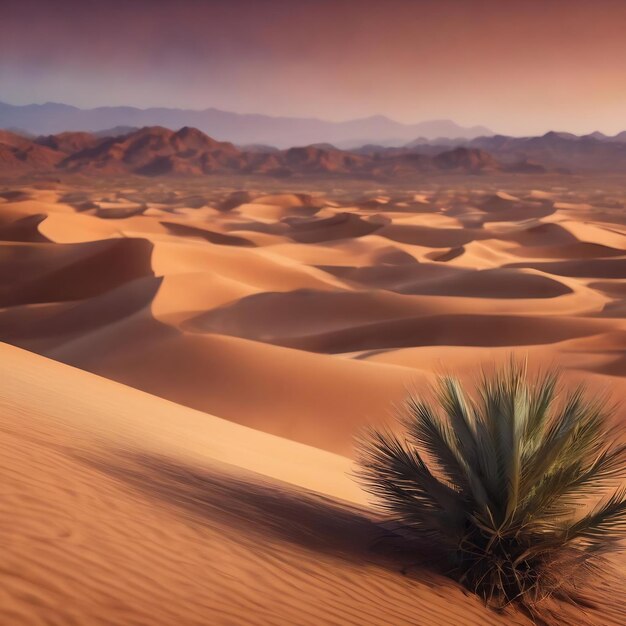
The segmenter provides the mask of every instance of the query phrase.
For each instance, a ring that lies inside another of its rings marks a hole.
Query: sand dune
[[[0,189],[0,341],[0,384],[2,461],[10,496],[0,518],[10,534],[9,569],[20,576],[2,574],[5,599],[0,617],[9,623],[422,624],[530,623],[522,614],[499,615],[486,609],[451,583],[425,569],[403,578],[397,558],[370,549],[381,527],[349,474],[355,434],[368,424],[387,424],[409,388],[423,390],[441,370],[456,370],[469,379],[481,363],[503,363],[511,354],[528,355],[534,367],[555,362],[569,379],[622,394],[626,391],[626,217],[611,205],[625,196],[620,183],[599,194],[599,184],[538,188],[537,180],[521,179],[505,189],[487,176],[461,184],[456,180],[388,189],[333,181],[276,183],[252,178],[246,190],[235,189],[229,180],[211,185],[180,178],[154,183],[135,177],[97,185],[82,178]],[[593,624],[620,624],[619,605],[610,601],[611,609],[585,617]],[[166,136],[163,150],[203,138]],[[559,605],[559,619],[576,625],[578,616]],[[615,433],[619,436],[626,413],[619,409]],[[68,136],[69,149],[85,138]]]
[[[530,620],[510,610],[502,615],[490,611],[426,565],[414,565],[409,576],[401,576],[402,558],[374,547],[384,529],[363,503],[363,494],[349,477],[351,466],[347,459],[223,421],[5,345],[0,347],[0,442],[4,495],[0,516],[5,539],[1,617],[8,623],[118,623],[375,624],[529,624]],[[619,625],[622,605],[613,599],[603,613],[586,612],[589,623]],[[579,623],[580,613],[556,605],[551,611],[566,623]]]
[[[49,241],[39,229],[39,225],[46,219],[46,214],[35,214],[13,219],[9,215],[6,223],[0,225],[0,241],[45,242]]]
[[[150,259],[152,244],[144,239],[122,238],[111,240],[89,242],[84,244],[10,243],[0,243],[0,306],[73,300],[86,298],[97,295],[135,278],[152,274]],[[94,274],[99,278],[93,281]]]
[[[353,268],[324,268],[329,272],[348,280],[362,285],[409,295],[443,295],[474,298],[552,298],[572,293],[571,289],[564,284],[540,274],[501,268],[477,271],[471,271],[438,265],[431,268],[422,263],[410,266],[403,266],[402,269],[376,266]]]
[[[593,335],[613,326],[593,320],[584,321],[553,317],[549,318],[533,318],[529,316],[495,316],[485,315],[477,316],[469,315],[448,315],[426,316],[358,326],[312,336],[296,337],[278,341],[283,345],[316,352],[342,353],[368,350],[437,345],[474,346],[488,345],[493,347],[536,345],[561,341],[569,338]]]
[[[391,402],[402,400],[406,387],[424,380],[424,376],[407,369],[344,359],[330,360],[321,355],[264,344],[239,338],[211,334],[201,336],[184,333],[146,317],[145,312],[140,312],[127,319],[45,350],[46,355],[172,400],[261,430],[344,454],[353,454],[353,435],[367,422],[384,423],[392,418]],[[246,381],[245,393],[242,392],[242,380]]]
[[[27,188],[1,207],[6,239],[0,246],[4,260],[0,332],[3,339],[192,407],[295,440],[350,455],[354,433],[363,423],[387,421],[392,403],[400,400],[407,385],[422,385],[426,379],[419,359],[399,366],[363,355],[400,353],[430,346],[456,346],[458,351],[505,347],[512,350],[551,345],[557,356],[568,341],[622,330],[619,283],[622,268],[620,223],[591,225],[588,238],[569,212],[521,221],[490,223],[489,228],[466,228],[445,209],[463,202],[445,189],[430,195],[429,213],[388,212],[380,223],[363,198],[338,200],[321,194],[248,192],[212,195],[198,191],[138,191],[131,187],[115,193]],[[112,209],[158,201],[159,214],[104,219],[78,211],[66,202],[77,199]],[[524,192],[494,194],[464,200],[492,211],[525,211]],[[227,198],[245,201],[225,212],[215,209]],[[375,206],[388,206],[391,196],[377,193]],[[403,196],[396,194],[392,204],[402,204]],[[440,248],[462,242],[461,248]],[[238,392],[244,380],[246,394]]]
[[[229,235],[190,225],[167,221],[162,221],[161,224],[166,227],[169,231],[175,235],[195,237],[200,238],[215,244],[250,247],[254,247],[255,244],[250,240],[240,237]]]
[[[530,267],[548,273],[561,276],[566,276],[579,278],[620,279],[626,277],[626,258],[614,259],[593,259],[584,259],[586,260],[543,262],[530,262],[522,265],[518,264],[512,264],[508,267]]]

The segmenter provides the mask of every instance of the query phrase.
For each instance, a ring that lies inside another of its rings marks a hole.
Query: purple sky
[[[0,0],[0,100],[13,103],[56,101],[88,107],[109,104],[203,108],[211,106],[234,111],[317,117],[339,120],[381,113],[405,122],[448,117],[464,125],[483,124],[503,133],[524,134],[554,129],[587,132],[597,129],[612,133],[626,129],[626,3],[622,0],[379,0],[181,0],[169,2],[158,0]]]

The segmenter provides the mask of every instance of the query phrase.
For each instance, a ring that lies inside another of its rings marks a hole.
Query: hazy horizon
[[[106,103],[89,106],[83,106],[72,102],[52,100],[47,100],[16,102],[9,99],[0,99],[0,102],[12,106],[33,106],[56,105],[68,106],[86,110],[98,108],[107,108],[128,107],[140,110],[159,109],[176,109],[194,111],[203,111],[212,109],[244,115],[262,115],[270,117],[313,119],[327,122],[338,123],[362,119],[379,118],[386,118],[404,124],[417,124],[426,121],[436,121],[440,120],[455,121],[449,118],[434,118],[403,121],[383,113],[377,112],[367,115],[334,119],[313,115],[305,115],[291,114],[281,115],[269,113],[264,113],[254,110],[244,110],[238,111],[223,108],[208,104],[204,106],[172,106],[160,104],[140,105],[134,105],[126,103]],[[466,126],[488,126],[485,124],[477,123]]]
[[[444,118],[433,118],[402,121],[382,113],[374,113],[366,116],[338,119],[332,119],[316,116],[282,115],[274,115],[270,113],[261,113],[257,111],[249,110],[236,111],[223,109],[210,105],[202,107],[172,107],[158,104],[143,106],[139,106],[124,104],[103,104],[91,106],[81,106],[75,103],[50,100],[35,102],[13,102],[6,99],[0,102],[13,106],[33,106],[58,105],[74,107],[83,110],[102,108],[108,108],[127,107],[145,111],[151,109],[179,109],[199,112],[212,109],[242,115],[264,115],[269,117],[301,119],[313,119],[325,122],[338,123],[362,120],[372,118],[386,118],[392,121],[410,125],[427,122],[448,121],[458,123],[456,119]],[[496,135],[505,135],[514,137],[535,136],[540,136],[550,132],[560,132],[577,134],[581,136],[598,132],[604,132],[595,127],[592,131],[575,133],[568,128],[553,127],[534,133],[508,133],[502,132],[486,123],[478,123],[476,124],[460,125],[466,127],[486,127]],[[604,133],[608,136],[618,134],[626,130],[626,119],[623,128],[614,132]]]
[[[374,113],[366,116],[338,119],[331,119],[318,116],[282,115],[277,115],[269,113],[262,113],[252,110],[233,111],[210,105],[202,107],[173,107],[157,104],[142,106],[129,105],[124,103],[116,104],[101,104],[93,106],[81,106],[75,103],[50,100],[35,102],[13,102],[6,99],[0,102],[12,106],[37,106],[56,105],[73,107],[83,110],[89,110],[103,108],[131,108],[143,111],[154,109],[168,109],[186,111],[201,112],[209,110],[215,110],[242,115],[256,116],[261,115],[273,118],[313,120],[331,123],[340,123],[379,118],[384,118],[394,122],[410,125],[427,122],[446,121],[456,122],[456,120],[444,118],[418,119],[406,122],[398,120],[382,113]],[[476,124],[467,126],[488,128],[486,124]]]
[[[584,134],[598,130],[611,135],[625,130],[626,90],[626,50],[621,29],[626,19],[626,3],[608,0],[591,4],[582,0],[504,3],[493,0],[389,1],[382,6],[375,2],[346,0],[307,2],[233,0],[229,2],[186,0],[173,4],[157,0],[95,2],[71,0],[53,4],[39,0],[28,0],[4,8],[0,31],[0,101],[18,105],[54,101],[84,108],[103,106],[165,107],[192,109],[214,108],[235,112],[339,121],[382,115],[406,124],[448,118],[463,126],[485,125],[497,133],[516,135],[542,134],[552,129]]]

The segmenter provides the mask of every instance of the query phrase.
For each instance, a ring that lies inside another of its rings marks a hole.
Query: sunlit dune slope
[[[364,180],[344,188],[337,181],[303,189],[297,181],[278,193],[265,181],[252,178],[246,190],[189,179],[171,179],[67,182],[10,187],[0,193],[0,339],[231,421],[334,452],[352,455],[354,435],[366,424],[387,424],[408,389],[422,390],[437,372],[454,369],[469,375],[478,364],[528,353],[535,364],[559,364],[568,374],[621,392],[626,375],[625,340],[626,221],[621,210],[605,208],[625,193],[619,185],[599,194],[600,182],[572,190],[561,179],[542,192],[535,179],[514,179],[506,190],[495,186],[503,181],[485,177],[447,186],[440,182],[412,188],[370,189]]]
[[[363,497],[346,473],[352,468],[347,459],[261,433],[188,409],[7,345],[0,345],[0,461],[3,495],[0,507],[3,565],[0,575],[0,621],[5,624],[309,624],[526,624],[526,619],[515,615],[497,616],[445,579],[422,568],[402,577],[398,562],[371,547],[382,530],[361,505]]]

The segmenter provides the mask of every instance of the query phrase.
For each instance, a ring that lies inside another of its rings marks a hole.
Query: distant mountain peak
[[[384,122],[399,123],[394,120],[382,114],[376,114],[368,116],[361,118],[357,118],[354,120],[350,120],[348,121],[361,122]]]
[[[566,132],[554,131],[549,131],[543,135],[544,138],[549,139],[558,139],[575,140],[579,138],[577,135],[570,133]]]
[[[603,133],[599,131],[594,131],[584,136],[583,137],[583,138],[594,139],[600,141],[604,141],[608,139],[609,139],[609,137]]]

